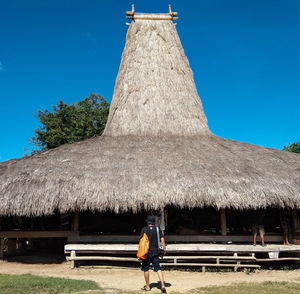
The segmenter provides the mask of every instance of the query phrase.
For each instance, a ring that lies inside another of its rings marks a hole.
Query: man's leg
[[[149,274],[150,260],[149,256],[147,256],[147,258],[143,260],[142,261],[142,270],[144,273],[144,277],[146,285],[141,289],[147,290],[150,290],[149,278]]]
[[[164,280],[163,274],[161,270],[161,268],[159,262],[159,256],[157,255],[156,257],[155,255],[152,261],[153,267],[155,272],[157,272],[159,279],[161,283],[161,287],[162,293],[166,293],[165,285]]]
[[[264,235],[260,235],[261,240],[263,247],[265,244],[264,239]]]
[[[159,279],[161,283],[161,287],[164,288],[165,288],[165,286],[163,274],[161,270],[158,270],[157,272]]]
[[[145,286],[146,290],[149,290],[150,289],[149,278],[149,271],[145,271],[144,274],[145,281],[146,285]]]
[[[255,232],[253,235],[253,245],[256,245],[256,240],[257,234]]]
[[[288,238],[288,229],[284,230],[284,245],[290,245]]]
[[[265,246],[264,235],[265,234],[264,227],[263,226],[259,226],[259,232],[262,244],[262,246]]]

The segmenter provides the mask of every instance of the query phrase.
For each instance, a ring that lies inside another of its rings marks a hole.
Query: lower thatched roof
[[[72,210],[102,210],[111,209],[117,212],[130,209],[137,211],[143,207],[147,208],[170,204],[189,207],[206,206],[242,208],[253,207],[263,207],[275,205],[300,208],[300,155],[288,152],[247,144],[210,135],[210,136],[164,137],[153,138],[132,136],[122,137],[98,137],[70,145],[64,146],[26,158],[0,163],[0,214],[32,215],[51,214],[57,209],[61,212]]]

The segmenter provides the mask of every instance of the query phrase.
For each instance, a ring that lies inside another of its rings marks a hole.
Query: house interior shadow
[[[66,261],[66,259],[64,255],[60,254],[61,255],[53,254],[40,253],[38,254],[30,254],[14,256],[5,257],[5,260],[11,262],[17,262],[27,264],[60,264]]]

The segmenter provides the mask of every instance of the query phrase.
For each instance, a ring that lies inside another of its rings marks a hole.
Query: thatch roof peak
[[[194,82],[193,75],[183,49],[175,27],[172,21],[174,11],[168,14],[163,14],[170,19],[162,19],[161,14],[143,14],[141,19],[132,16],[133,20],[129,27],[118,75],[116,81],[110,112],[104,135],[114,136],[135,135],[141,136],[190,135],[211,135],[199,96]]]
[[[176,20],[179,18],[177,17],[178,13],[177,12],[173,12],[171,8],[171,6],[169,3],[169,12],[167,13],[136,13],[135,11],[134,4],[132,4],[132,10],[126,12],[126,18],[131,19],[135,21],[136,20]]]

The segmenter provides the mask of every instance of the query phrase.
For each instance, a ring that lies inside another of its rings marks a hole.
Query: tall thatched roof
[[[196,90],[191,69],[180,42],[175,26],[170,18],[147,14],[146,17],[135,18],[129,28],[120,68],[117,78],[108,122],[103,136],[64,146],[26,158],[0,163],[0,214],[34,215],[51,214],[57,209],[62,212],[70,210],[100,210],[111,209],[117,212],[130,209],[137,211],[143,207],[147,208],[170,204],[189,207],[211,205],[217,207],[231,207],[238,208],[276,206],[300,207],[300,155],[220,138],[210,132],[200,99]]]
[[[175,27],[171,20],[136,19],[130,26],[127,34],[127,38],[118,75],[116,81],[109,117],[104,135],[115,136],[134,135],[138,136],[207,135],[211,134],[208,128],[206,117],[194,83],[193,75],[183,49]],[[149,18],[155,18],[155,14],[147,14]]]

